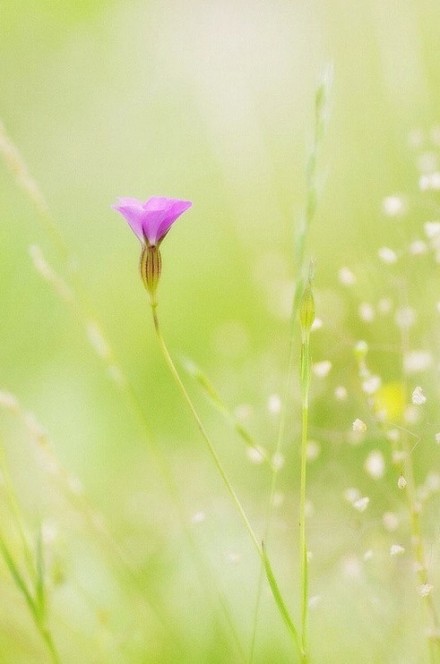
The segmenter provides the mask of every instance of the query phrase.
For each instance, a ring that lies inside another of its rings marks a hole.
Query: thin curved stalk
[[[229,479],[213,444],[179,375],[162,334],[157,313],[157,303],[152,301],[151,306],[155,331],[160,349],[171,374],[188,406],[190,411],[207,446],[209,453],[231,498],[247,531],[266,572],[267,579],[277,607],[300,654],[301,650],[299,635],[290,615],[274,575],[263,544],[260,544],[243,507]]]

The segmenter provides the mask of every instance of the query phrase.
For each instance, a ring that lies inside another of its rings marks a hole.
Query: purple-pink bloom
[[[153,197],[145,202],[132,198],[119,198],[117,204],[111,207],[123,215],[128,222],[131,228],[141,241],[149,246],[158,246],[164,238],[175,221],[181,215],[192,205],[193,202],[176,199],[161,197]]]

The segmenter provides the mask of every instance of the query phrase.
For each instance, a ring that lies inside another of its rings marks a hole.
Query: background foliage
[[[0,10],[0,116],[49,206],[56,233],[38,209],[20,170],[11,173],[11,153],[0,167],[0,360],[2,477],[1,534],[19,569],[27,570],[19,522],[33,560],[23,577],[30,580],[42,531],[48,622],[62,662],[144,662],[249,662],[259,573],[258,561],[156,347],[145,293],[137,272],[138,243],[110,206],[118,196],[168,195],[193,200],[193,209],[175,225],[163,248],[164,271],[159,294],[163,330],[178,360],[189,357],[209,376],[224,401],[263,448],[273,450],[278,428],[277,396],[283,397],[290,330],[289,319],[295,274],[294,229],[306,202],[306,166],[312,138],[315,88],[324,64],[334,64],[331,117],[318,168],[322,193],[311,234],[310,253],[314,258],[317,313],[323,324],[312,339],[314,361],[333,363],[329,375],[313,377],[312,437],[320,454],[310,465],[311,641],[315,662],[425,662],[424,617],[412,569],[410,520],[392,457],[389,430],[395,420],[409,430],[417,484],[430,495],[421,495],[427,556],[435,594],[439,551],[437,477],[440,452],[435,440],[439,422],[438,259],[435,237],[427,238],[424,225],[438,216],[437,190],[421,191],[420,176],[438,169],[440,91],[440,6],[431,0],[355,3],[343,1],[127,2],[3,0]],[[269,548],[273,565],[294,614],[297,610],[298,380],[287,404],[287,428]],[[242,440],[190,376],[184,377],[259,537],[263,535],[270,471],[250,460]],[[22,595],[5,562],[1,565],[0,660],[16,664],[51,661]],[[294,662],[293,649],[268,591],[264,587],[253,662]],[[363,391],[354,349],[361,338],[369,343],[368,367],[389,388],[387,405],[394,413],[381,425],[375,415],[376,401]],[[34,268],[28,247],[39,247],[51,267],[86,297],[65,302]],[[411,374],[403,394],[402,356],[415,349],[430,354],[426,365]],[[403,408],[417,384],[428,396],[422,414]],[[398,308],[411,306],[416,320],[405,338],[396,322]],[[364,469],[370,452],[381,453],[386,467],[378,480]],[[363,513],[346,499],[350,487],[371,500]],[[114,356],[130,384],[123,388],[108,375]],[[377,257],[380,247],[392,247],[398,259],[390,265]],[[390,215],[384,200],[398,195],[403,214]],[[349,287],[337,276],[342,267],[349,267],[357,281]],[[365,436],[353,436],[352,423],[358,417],[368,424]],[[414,255],[411,246],[415,240],[426,242],[426,253]],[[101,325],[112,352],[103,346],[95,325]],[[338,401],[334,389],[343,386],[348,398]],[[57,249],[58,231],[69,250]],[[395,543],[406,551],[390,557]],[[370,304],[374,320],[361,308]]]

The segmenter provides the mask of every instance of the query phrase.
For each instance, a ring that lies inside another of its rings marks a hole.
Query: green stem
[[[306,493],[307,471],[307,451],[308,429],[308,409],[310,378],[310,367],[311,363],[310,350],[310,334],[308,330],[304,336],[301,351],[301,375],[302,397],[302,420],[301,445],[300,501],[299,521],[300,535],[300,575],[301,591],[300,595],[301,599],[301,642],[303,655],[302,662],[308,662],[308,563],[306,529]]]
[[[277,607],[301,655],[301,650],[298,633],[285,604],[280,590],[272,571],[271,565],[263,546],[258,540],[241,503],[227,476],[220,459],[201,420],[181,379],[162,335],[157,314],[157,305],[156,301],[150,301],[155,331],[159,345],[166,363],[194,418],[198,428],[208,448],[210,454],[226,488],[237,510],[264,567],[269,584]]]
[[[16,564],[12,555],[1,534],[0,535],[0,552],[6,564],[17,587],[23,596],[34,621],[36,627],[47,647],[50,653],[53,664],[60,664],[61,661],[58,654],[50,631],[41,612],[40,608],[37,604],[35,599],[25,580]]]
[[[307,438],[307,427],[308,409],[303,407],[302,416],[302,424],[301,455],[301,475],[300,498],[300,515],[299,519],[300,531],[300,569],[301,591],[301,614],[302,636],[302,647],[305,652],[307,649],[307,633],[308,611],[308,568],[307,553],[306,530],[306,458],[305,449]]]
[[[420,514],[420,506],[417,498],[417,494],[413,459],[406,432],[403,432],[402,448],[404,453],[402,469],[406,482],[405,494],[410,518],[410,526],[413,557],[416,563],[416,575],[419,585],[429,585],[429,577],[422,533]],[[436,607],[432,594],[428,593],[423,599],[424,612],[429,625],[427,629],[433,632],[431,636],[427,634],[428,647],[431,664],[438,664],[440,660],[440,641],[438,637],[440,630],[440,625]],[[410,345],[408,330],[404,327],[401,331],[401,339],[402,357],[408,356]],[[407,373],[403,364],[402,372],[405,394],[408,394],[408,380]],[[407,306],[406,289],[403,290],[403,301]]]
[[[172,359],[162,335],[157,314],[157,305],[152,303],[152,309],[155,331],[163,355],[167,365],[187,404],[196,422],[198,428],[208,447],[210,454],[227,490],[231,497],[259,555],[261,555],[261,547],[247,517],[235,491],[232,486],[227,476],[219,457],[199,416],[183,383]]]
[[[40,632],[43,638],[50,653],[53,664],[61,664],[61,661],[55,646],[51,635],[49,631],[45,627],[41,627]]]
[[[309,238],[311,226],[315,217],[319,196],[317,185],[318,158],[322,142],[324,138],[329,111],[329,100],[333,76],[333,68],[331,64],[326,65],[315,95],[314,131],[312,144],[308,159],[306,174],[307,197],[304,211],[297,225],[295,236],[295,258],[297,275],[291,315],[291,328],[287,366],[287,375],[275,449],[275,456],[281,451],[286,426],[287,404],[289,400],[293,378],[295,354],[295,339],[297,316],[305,284],[304,271],[306,255],[306,248]],[[268,504],[268,514],[266,519],[265,538],[267,540],[270,529],[272,514],[271,509],[276,488],[277,478],[277,470],[273,468],[272,473]],[[261,581],[257,590],[252,641],[252,652],[254,647],[261,594]]]

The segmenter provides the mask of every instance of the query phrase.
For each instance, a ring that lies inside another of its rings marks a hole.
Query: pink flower
[[[153,308],[157,306],[156,292],[162,269],[162,260],[159,246],[173,224],[192,204],[190,201],[160,197],[153,197],[144,203],[136,199],[130,198],[119,198],[117,204],[111,207],[123,215],[143,245],[140,263],[140,271],[143,282],[150,295],[150,301]]]
[[[125,217],[133,231],[137,235],[141,242],[149,246],[159,246],[173,224],[192,204],[190,201],[161,197],[153,197],[144,203],[134,198],[119,198],[117,204],[111,207],[117,211]]]

